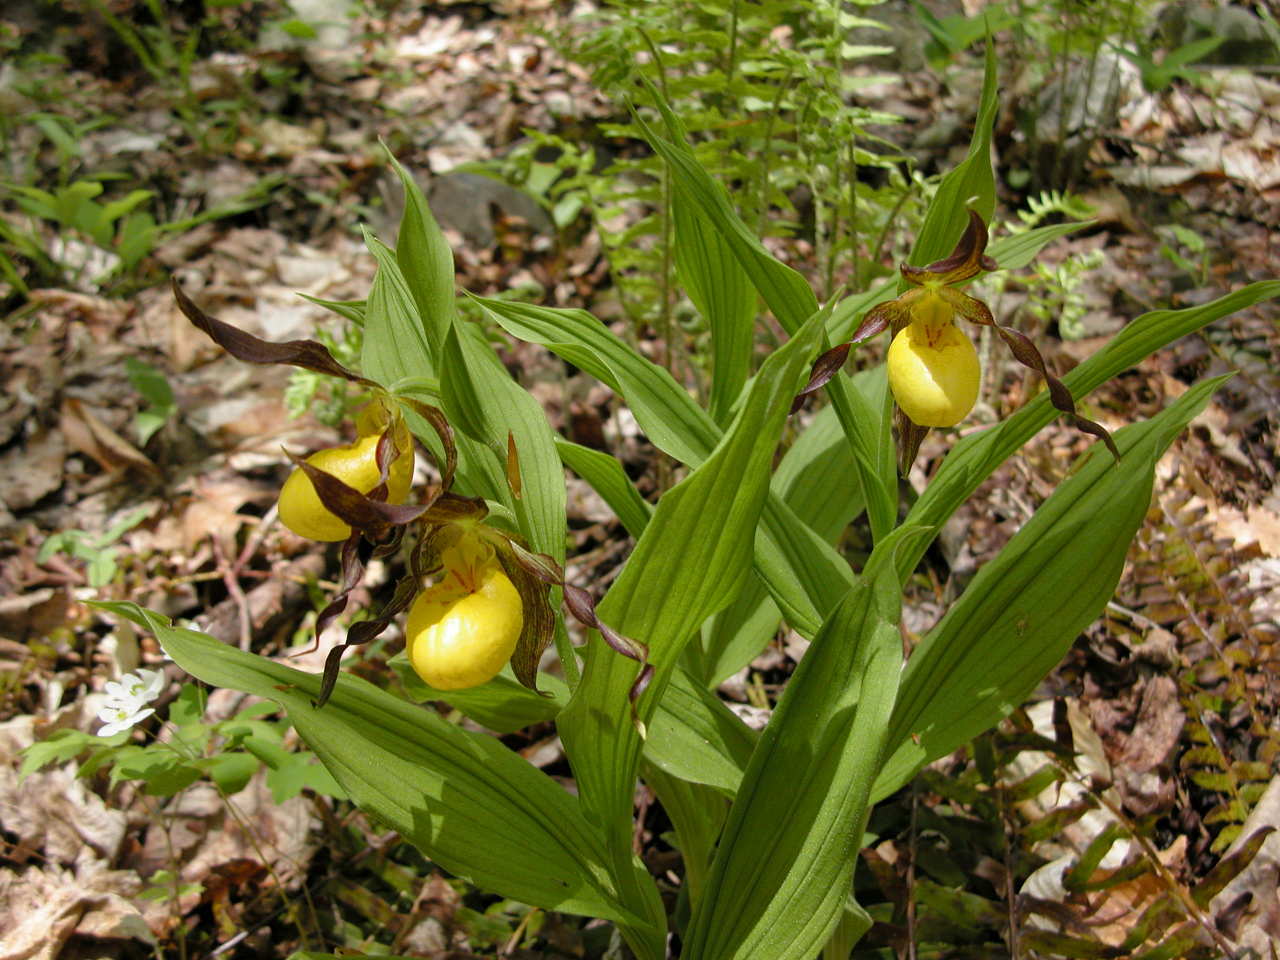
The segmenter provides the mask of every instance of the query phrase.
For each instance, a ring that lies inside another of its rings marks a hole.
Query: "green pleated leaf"
[[[1058,415],[1045,391],[1015,413],[990,429],[962,438],[945,458],[935,477],[908,513],[907,521],[940,529],[947,519],[1005,460]],[[1148,355],[1218,319],[1280,295],[1280,281],[1256,282],[1204,305],[1177,310],[1160,310],[1146,313],[1132,321],[1104,347],[1061,379],[1078,401],[1108,379],[1137,364]],[[899,556],[899,572],[905,577],[917,564],[929,544],[923,543]]]
[[[853,587],[824,624],[798,666],[756,748],[723,832],[705,895],[695,909],[682,956],[692,960],[724,960],[768,957],[772,960],[809,960],[822,949],[839,921],[849,895],[854,864],[866,822],[870,789],[880,763],[901,670],[901,641],[898,629],[901,585],[896,576],[892,554],[898,544],[921,534],[916,528],[901,528],[882,541]]]
[[[485,493],[508,507],[517,518],[521,532],[536,551],[549,555],[562,565],[565,554],[565,486],[555,435],[540,404],[513,380],[478,331],[459,322],[444,337],[441,383],[445,411],[452,423],[486,449],[496,489]],[[509,436],[514,439],[520,477],[520,496],[515,495],[508,484],[507,468]]]
[[[606,502],[632,537],[638,538],[646,525],[652,509],[636,489],[617,460],[606,454],[557,437],[556,446],[563,463],[585,480]]]
[[[1130,542],[1149,508],[1155,465],[1174,438],[1204,406],[1225,377],[1199,383],[1153,420],[1123,428],[1114,435],[1123,457],[1118,464],[1096,443],[1085,456],[1083,465],[1060,485],[993,561],[983,567],[958,600],[912,654],[905,671],[890,738],[892,752],[876,784],[876,798],[890,794],[924,764],[951,751],[988,728],[1017,707],[1063,656],[1081,631],[1096,618],[1114,592]]]
[[[873,920],[869,913],[864,909],[850,896],[847,901],[835,929],[830,936],[823,949],[822,960],[847,960],[858,942],[873,925]]]
[[[678,192],[673,201],[675,229],[675,260],[678,276],[694,304],[708,323],[711,333],[712,378],[709,402],[710,413],[717,423],[724,424],[747,379],[753,346],[756,294],[750,280],[719,233],[690,209],[688,197]]]
[[[167,654],[181,667],[208,684],[241,690],[276,702],[286,709],[295,728],[355,803],[386,826],[396,830],[444,868],[486,890],[544,908],[637,923],[636,913],[620,900],[608,876],[598,834],[581,815],[576,801],[552,780],[490,737],[471,733],[350,675],[341,675],[329,703],[318,711],[312,706],[322,679],[227,646],[204,634],[172,627],[168,619],[130,603],[109,603],[100,606],[153,631]]]
[[[400,223],[396,246],[396,257],[417,310],[421,328],[425,331],[436,356],[440,354],[443,338],[457,318],[454,263],[450,247],[429,209],[425,196],[414,179],[388,150],[388,157],[401,181],[405,197],[405,208]]]
[[[510,733],[540,723],[552,721],[569,699],[568,686],[558,677],[544,673],[538,673],[538,689],[543,696],[523,686],[506,669],[488,682],[479,686],[462,690],[437,690],[423,682],[403,652],[389,659],[388,664],[396,673],[403,685],[407,696],[416,703],[442,700],[486,728],[500,734]]]
[[[993,241],[987,249],[986,254],[996,260],[1000,269],[1018,269],[1030,263],[1047,244],[1061,237],[1093,225],[1097,221],[1082,221],[1048,225]]]
[[[674,828],[676,845],[681,854],[685,886],[690,904],[696,904],[702,896],[717,840],[729,808],[729,802],[722,793],[708,786],[672,776],[649,762],[647,756],[641,770],[645,781],[655,792]]]
[[[641,357],[586,311],[557,309],[475,298],[491,318],[515,337],[544,345],[621,394],[652,442],[670,455],[693,466],[703,463],[722,434],[712,419],[664,369]],[[757,569],[778,606],[794,628],[808,638],[819,628],[824,614],[836,604],[852,580],[847,563],[830,545],[797,519],[788,507],[771,494],[766,504],[755,556]],[[846,479],[835,478],[832,484],[854,497]]]
[[[681,462],[696,466],[706,458],[722,433],[713,420],[663,368],[639,355],[588,312],[544,307],[473,297],[487,316],[516,338],[542,344],[623,396],[652,444]]]
[[[828,544],[834,545],[842,532],[864,508],[860,497],[832,478],[850,477],[855,465],[833,407],[824,407],[783,457],[771,481],[771,492],[794,512],[795,517]],[[754,578],[748,582],[733,603],[714,618],[703,632],[695,671],[709,687],[714,687],[752,661],[776,631],[781,614],[763,582]],[[885,367],[881,365],[855,375],[853,385],[869,397],[882,394],[886,386]],[[844,564],[833,569],[829,591],[839,596],[852,582],[852,575]],[[811,637],[817,626],[816,621],[806,634]]]
[[[678,120],[655,90],[651,92],[670,139],[661,138],[636,114],[636,121],[652,147],[668,163],[677,192],[720,238],[738,260],[739,265],[784,328],[791,333],[818,308],[815,296],[802,276],[773,257],[736,214],[723,186],[716,182],[698,162],[682,133]],[[838,375],[828,383],[828,393],[836,410],[858,468],[852,476],[857,494],[864,499],[874,535],[878,539],[891,530],[896,513],[897,480],[895,471],[882,472],[884,460],[874,444],[884,429],[887,411],[874,409]]]
[[[633,115],[646,140],[669,165],[674,185],[693,211],[718,233],[722,242],[733,254],[783,328],[792,335],[818,310],[817,300],[807,282],[800,274],[776,259],[738,216],[723,186],[716,182],[699,163],[684,137],[678,120],[656,90],[650,87],[653,100],[666,126],[667,138],[659,137],[637,113]]]
[[[988,225],[993,215],[995,200],[995,180],[991,162],[991,142],[993,125],[997,110],[997,69],[994,45],[987,42],[983,86],[969,150],[964,160],[944,176],[927,211],[908,262],[915,266],[924,266],[949,255],[968,224],[968,209],[974,209]]]
[[[796,389],[802,384],[817,349],[824,316],[817,314],[796,336],[766,360],[748,392],[731,427],[709,458],[660,500],[624,570],[597,609],[601,619],[621,634],[648,645],[656,675],[638,705],[641,720],[648,722],[665,689],[682,648],[706,618],[728,603],[750,567],[756,525],[767,493],[773,453]],[[641,743],[632,721],[628,692],[638,672],[636,663],[617,654],[596,637],[587,646],[583,679],[557,722],[587,811],[608,832],[613,850],[630,852],[630,812]]]
[[[364,243],[378,262],[378,268],[366,303],[364,334],[361,359],[361,371],[367,376],[388,387],[406,378],[434,376],[433,354],[424,328],[418,317],[418,309],[393,251],[366,230]]]
[[[643,750],[646,760],[670,775],[692,782],[708,785],[731,797],[735,794],[757,739],[756,733],[745,725],[717,696],[683,670],[676,669],[655,713]]]

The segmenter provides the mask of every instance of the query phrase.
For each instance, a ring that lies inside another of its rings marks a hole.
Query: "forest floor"
[[[96,731],[105,682],[138,667],[163,668],[163,651],[86,602],[130,599],[240,646],[317,671],[328,647],[308,653],[316,610],[338,576],[337,555],[275,524],[273,504],[290,466],[282,447],[303,453],[340,441],[340,429],[287,413],[288,372],[230,360],[176,310],[170,275],[209,313],[272,340],[346,334],[331,313],[297,295],[341,302],[365,297],[376,268],[356,225],[393,242],[399,201],[379,140],[419,176],[454,246],[459,287],[483,295],[536,288],[547,305],[585,308],[657,352],[653,330],[629,331],[599,236],[589,227],[557,231],[512,195],[455,175],[458,167],[508,155],[527,127],[620,152],[641,150],[599,134],[599,124],[625,117],[549,39],[584,28],[563,5],[542,0],[365,12],[316,40],[198,52],[185,102],[144,68],[103,19],[18,5],[0,15],[10,51],[61,50],[63,64],[15,59],[0,68],[0,108],[28,121],[6,125],[6,179],[52,189],[91,174],[120,173],[160,197],[172,220],[232,202],[241,212],[165,234],[126,282],[97,283],[108,254],[44,222],[36,233],[61,276],[3,290],[9,311],[0,338],[0,750],[0,959],[168,956],[278,957],[340,948],[438,958],[603,956],[608,928],[495,900],[452,878],[346,804],[300,786],[280,803],[262,766],[232,797],[205,778],[168,795],[109,765],[87,774],[71,755],[20,776],[24,749],[60,730]],[[1149,908],[1231,873],[1234,885],[1201,911],[1226,939],[1258,949],[1280,943],[1279,853],[1271,840],[1247,865],[1229,846],[1280,825],[1280,497],[1275,486],[1280,438],[1280,309],[1267,303],[1220,321],[1127,371],[1088,397],[1087,414],[1112,429],[1152,415],[1202,377],[1238,371],[1162,461],[1155,494],[1112,604],[987,750],[993,767],[962,750],[881,807],[858,881],[879,921],[863,946],[902,954],[908,939],[936,945],[918,955],[1005,956],[1032,913],[1115,952]],[[1224,69],[1131,98],[1090,146],[1075,192],[1096,209],[1094,225],[1052,244],[1040,258],[1049,270],[1087,258],[1092,267],[1071,283],[1072,330],[1050,323],[1030,329],[1052,369],[1065,373],[1140,312],[1195,305],[1279,272],[1280,84],[1270,74]],[[1088,439],[1056,422],[998,471],[951,522],[910,586],[904,616],[910,645],[1064,477]],[[505,359],[568,437],[615,453],[649,495],[670,470],[607,393],[531,345],[508,347]],[[903,71],[873,106],[906,118],[893,135],[923,171],[944,169],[967,147],[981,56],[963,53],[942,70]],[[1037,867],[1079,852],[1118,821],[1152,868],[1100,893],[1023,882]],[[601,594],[631,544],[620,524],[583,483],[569,477],[572,574]],[[766,707],[804,647],[785,634],[720,693],[743,709]],[[1018,408],[1040,385],[1016,363],[990,364],[972,431]],[[1049,797],[1017,788],[1045,760],[1018,733],[1054,735],[1055,723],[1074,734],[1058,761],[1070,786]],[[638,837],[653,872],[674,892],[681,881],[662,811],[645,805]],[[537,727],[504,740],[557,776],[569,773],[553,731]],[[1015,279],[990,297],[997,314],[1028,322],[1027,297],[1053,287]],[[1019,158],[1017,109],[1031,97],[1013,90],[996,123],[998,155]],[[955,435],[935,430],[905,482],[920,490]],[[385,683],[394,630],[347,667]],[[226,34],[269,32],[246,7],[215,10]],[[775,247],[794,266],[816,276],[814,247],[800,235]],[[208,695],[209,724],[242,710],[243,696],[221,689]],[[176,702],[185,675],[169,663],[159,711]],[[374,569],[352,606],[369,605],[391,575]],[[1003,185],[997,222],[1026,207],[1026,197]],[[938,918],[931,930],[910,929],[914,897]],[[843,544],[855,556],[865,536],[856,523]],[[21,91],[33,79],[45,88],[43,103]],[[162,424],[143,442],[138,417]],[[19,222],[10,190],[0,215]]]

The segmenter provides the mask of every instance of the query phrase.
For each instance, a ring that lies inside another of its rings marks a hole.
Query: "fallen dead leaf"
[[[1212,901],[1211,908],[1215,914],[1247,893],[1252,896],[1233,937],[1237,946],[1257,956],[1273,956],[1280,952],[1280,775],[1273,778],[1246,821],[1237,840],[1227,851],[1228,856],[1259,830],[1269,828],[1276,830],[1264,842],[1253,859]]]
[[[0,500],[12,511],[22,510],[33,506],[44,497],[60,488],[63,481],[63,467],[66,455],[66,444],[61,431],[40,429],[21,444],[0,456]]]
[[[0,868],[0,929],[6,931],[0,943],[0,960],[56,960],[76,935],[100,940],[129,940],[155,946],[155,938],[139,911],[128,898],[140,892],[141,880],[131,871],[95,869],[73,871],[58,867],[29,868],[20,873]]]
[[[61,408],[60,429],[68,445],[93,459],[105,472],[114,473],[133,470],[152,479],[160,478],[161,472],[155,464],[135,447],[99,419],[89,407],[75,397],[64,398]]]

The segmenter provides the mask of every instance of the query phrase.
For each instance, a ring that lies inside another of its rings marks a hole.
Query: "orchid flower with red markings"
[[[987,304],[958,288],[983,272],[997,269],[997,263],[985,254],[988,237],[986,225],[978,214],[969,210],[969,224],[951,255],[921,268],[902,264],[899,271],[908,288],[896,298],[882,303],[869,310],[850,342],[835,348],[819,359],[803,396],[819,388],[839,367],[851,346],[889,329],[893,337],[886,357],[889,385],[894,398],[900,470],[905,476],[930,428],[954,426],[967,416],[977,400],[981,375],[976,349],[955,321],[961,319],[996,330],[1017,361],[1044,376],[1052,404],[1080,430],[1102,439],[1117,460],[1120,456],[1108,431],[1099,424],[1079,415],[1068,387],[1048,371],[1039,350],[1024,334],[996,322]]]

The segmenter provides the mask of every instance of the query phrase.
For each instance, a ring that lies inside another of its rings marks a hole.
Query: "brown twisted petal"
[[[314,340],[296,340],[279,343],[264,340],[204,313],[182,290],[176,278],[172,278],[172,288],[179,307],[192,323],[233,356],[242,361],[260,364],[280,364],[291,365],[338,377],[370,387],[378,387],[376,383],[358,375],[338,363],[325,346]]]
[[[971,322],[981,325],[994,326],[994,318],[989,308],[984,302],[955,289],[943,287],[935,292],[957,313]]]
[[[914,423],[895,402],[894,409],[894,424],[897,435],[898,447],[898,468],[901,475],[905,477],[913,464],[923,440],[929,432],[931,428]]]
[[[851,338],[851,343],[858,343],[877,335],[892,325],[895,330],[902,324],[909,322],[909,310],[910,302],[906,293],[898,297],[876,305],[865,314],[863,320]]]
[[[992,324],[1018,362],[1040,374],[1045,380],[1052,404],[1055,408],[1066,416],[1071,423],[1083,432],[1101,439],[1116,460],[1120,460],[1120,454],[1111,435],[1103,426],[1078,414],[1070,391],[1063,382],[1049,372],[1040,353],[1033,343],[1024,334],[998,324]]]
[[[814,362],[809,380],[794,399],[790,410],[793,414],[800,409],[805,399],[823,387],[841,368],[852,345],[851,343],[842,343],[820,355]]]
[[[361,493],[331,474],[296,456],[288,454],[290,459],[310,479],[323,506],[341,520],[354,528],[380,534],[391,526],[410,523],[428,510],[430,504],[408,505],[394,505],[385,502],[385,484],[380,499]]]
[[[996,269],[997,264],[984,254],[988,239],[987,228],[981,217],[973,210],[969,210],[969,223],[951,255],[923,267],[918,267],[902,264],[900,270],[903,277],[913,284],[946,285],[958,283],[971,279],[984,270]]]
[[[538,574],[533,573],[516,554],[500,548],[495,551],[497,559],[520,597],[522,613],[521,631],[510,659],[512,669],[518,681],[525,687],[537,693],[537,669],[543,653],[552,641],[555,629],[555,614],[549,601],[550,584]],[[540,558],[559,568],[552,558],[534,554]]]
[[[602,638],[614,651],[640,663],[640,672],[628,692],[633,722],[642,727],[635,705],[651,681],[655,673],[655,668],[648,660],[648,645],[619,634],[599,619],[596,613],[594,600],[586,590],[567,583],[564,586],[564,597],[566,605],[574,617],[585,626],[597,629]]]
[[[456,469],[457,459],[456,447],[452,428],[444,414],[439,408],[410,397],[398,397],[398,401],[411,408],[433,428],[440,440],[445,454],[445,462],[441,471],[443,489],[447,490],[451,487]]]

